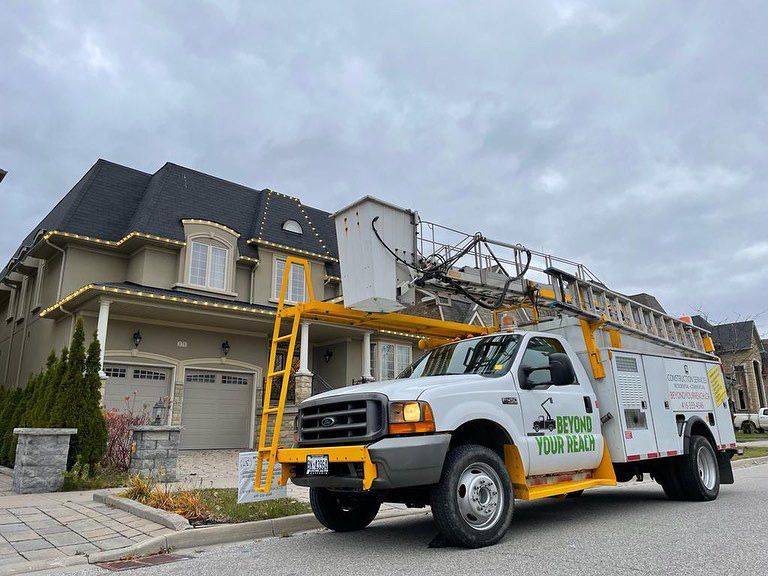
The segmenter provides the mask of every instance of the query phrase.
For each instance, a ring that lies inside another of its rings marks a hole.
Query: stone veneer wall
[[[177,464],[181,430],[181,426],[155,426],[149,425],[132,427],[133,437],[133,447],[129,470],[130,474],[138,474],[164,481],[175,481],[177,476]]]

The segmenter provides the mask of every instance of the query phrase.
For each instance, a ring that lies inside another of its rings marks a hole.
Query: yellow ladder
[[[286,401],[291,369],[291,361],[293,357],[303,304],[298,303],[295,310],[291,310],[292,320],[289,332],[281,336],[281,326],[284,315],[286,293],[294,265],[303,267],[304,278],[306,289],[307,301],[314,301],[314,296],[310,276],[309,264],[306,259],[291,256],[286,259],[271,343],[268,367],[263,393],[263,401],[254,484],[255,492],[270,492],[278,453],[281,427]],[[275,371],[278,343],[288,342],[288,348],[284,367]],[[277,406],[272,406],[272,387],[274,379],[279,379],[279,396]],[[266,475],[262,471],[266,460],[267,464]]]

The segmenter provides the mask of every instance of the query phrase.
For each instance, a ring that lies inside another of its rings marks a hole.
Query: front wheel
[[[352,494],[338,493],[322,488],[310,488],[310,503],[314,514],[320,523],[332,530],[342,532],[361,530],[370,524],[376,516],[381,505],[380,501],[370,494]]]
[[[504,463],[496,453],[485,447],[477,445],[465,445],[452,449],[446,457],[440,482],[432,489],[431,498],[432,513],[438,528],[449,543],[470,548],[477,548],[494,544],[504,536],[511,522],[514,505],[513,487]]]

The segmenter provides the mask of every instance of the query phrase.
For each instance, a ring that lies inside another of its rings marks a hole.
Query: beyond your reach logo
[[[555,416],[555,435],[544,435],[535,437],[539,455],[551,455],[567,453],[576,453],[596,450],[596,440],[592,432],[592,419],[588,416],[566,416]]]

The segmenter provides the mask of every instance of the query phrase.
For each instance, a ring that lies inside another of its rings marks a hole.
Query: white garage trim
[[[243,373],[249,373],[253,377],[252,388],[248,445],[250,449],[254,448],[255,423],[256,409],[257,387],[261,385],[262,368],[249,363],[221,358],[202,358],[200,359],[189,360],[181,362],[182,372],[182,378],[186,383],[186,370],[198,370],[203,371],[210,370],[218,372]],[[216,366],[215,369],[212,365],[218,365],[238,367],[241,369]]]

